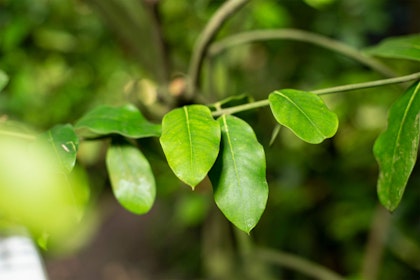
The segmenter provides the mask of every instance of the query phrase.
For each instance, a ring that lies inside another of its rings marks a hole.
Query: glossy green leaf
[[[285,126],[292,130],[296,136],[309,143],[316,144],[321,142],[325,139],[334,136],[338,128],[338,119],[335,113],[329,110],[321,98],[318,96],[309,92],[300,91],[291,89],[286,89],[272,92],[269,97],[270,107],[275,118],[280,124]]]
[[[402,36],[398,37],[388,38],[384,40],[377,45],[369,48],[365,51],[369,54],[382,57],[392,58],[407,59],[411,60],[420,61],[420,34],[416,34],[414,35]]]
[[[9,80],[9,77],[8,76],[4,71],[0,70],[0,92],[4,89],[7,84]]]
[[[132,138],[139,138],[156,136],[156,137],[160,136],[161,129],[160,125],[154,124],[147,121],[141,113],[135,106],[129,104],[121,107],[101,106],[96,108],[89,112],[78,121],[75,126],[80,135],[87,137],[104,136],[102,135],[117,134]]]
[[[75,164],[77,151],[78,150],[79,140],[73,128],[70,124],[65,125],[58,125],[54,127],[42,135],[40,139],[45,139],[51,144],[53,152],[61,165],[62,169],[69,173],[72,170]]]
[[[149,163],[140,150],[134,146],[124,143],[112,143],[107,152],[106,161],[107,169],[109,174],[114,195],[121,205],[128,210],[136,214],[143,214],[148,212],[153,205],[156,193],[155,180]]]
[[[228,116],[224,115],[218,119],[220,123],[222,134],[221,152],[214,166],[210,171],[209,176],[214,188],[214,198],[217,205],[226,217],[237,227],[243,231],[249,233],[256,225],[265,209],[268,196],[268,187],[266,179],[266,166],[264,149],[259,143],[251,127],[244,121],[234,116]]]
[[[405,94],[398,99],[392,106],[389,113],[388,126],[386,130],[379,136],[374,145],[374,154],[379,165],[380,171],[377,188],[380,201],[388,210],[392,211],[396,209],[401,200],[408,180],[416,161],[419,142],[420,126],[420,82],[417,82],[407,90]]]
[[[201,105],[193,105],[175,109],[164,116],[162,124],[162,134],[160,141],[162,147],[170,167],[178,178],[193,188],[203,180],[214,163],[218,154],[221,134],[218,122],[214,120],[209,109],[205,106]]]

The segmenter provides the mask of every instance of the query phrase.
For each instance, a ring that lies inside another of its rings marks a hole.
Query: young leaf
[[[380,168],[377,189],[380,202],[391,212],[396,209],[402,197],[408,180],[416,161],[419,142],[420,124],[420,82],[417,82],[407,90],[392,106],[389,113],[388,127],[376,140],[373,151]]]
[[[160,141],[162,147],[170,167],[178,178],[193,188],[203,180],[214,163],[218,154],[221,134],[218,122],[214,120],[209,109],[205,106],[201,105],[192,105],[170,111],[163,119],[162,126],[162,134]]]
[[[73,127],[69,124],[65,125],[58,125],[54,127],[42,135],[41,138],[46,140],[52,145],[52,149],[58,161],[61,165],[62,169],[69,173],[72,170],[75,164],[77,151],[78,150],[79,140],[77,136],[74,131]]]
[[[379,44],[375,46],[369,48],[365,51],[369,54],[382,57],[403,59],[407,59],[411,60],[420,61],[420,34],[413,35],[403,36],[398,37],[388,38],[383,41]]]
[[[243,231],[249,233],[255,226],[258,222],[266,206],[268,195],[268,186],[266,180],[266,166],[264,150],[257,140],[252,128],[244,121],[236,117],[224,115],[218,119],[221,125],[222,137],[221,152],[214,166],[210,171],[209,176],[214,188],[214,198],[217,205],[226,217],[237,227]]]
[[[125,143],[115,143],[113,142],[107,151],[106,160],[107,169],[109,174],[114,195],[121,205],[128,210],[136,214],[142,214],[146,213],[150,210],[154,203],[156,190],[155,185],[155,180],[149,163],[140,150],[133,146]]]
[[[88,137],[100,136],[112,134],[117,134],[132,138],[140,138],[156,136],[156,137],[160,136],[161,129],[160,125],[149,123],[135,106],[129,104],[121,107],[101,106],[96,108],[89,112],[78,121],[75,126],[81,135]]]
[[[331,137],[336,133],[338,126],[338,119],[335,113],[329,110],[321,98],[314,94],[307,92],[290,89],[283,89],[285,90],[275,91],[269,95],[270,107],[275,118],[278,122],[292,130],[296,136],[309,143],[315,144],[320,143],[325,139]]]

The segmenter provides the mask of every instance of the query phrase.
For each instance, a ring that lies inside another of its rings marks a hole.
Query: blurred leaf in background
[[[187,73],[192,48],[200,32],[223,1],[215,0],[140,1],[136,0],[81,1],[67,0],[34,1],[26,0],[3,0],[0,4],[0,67],[10,78],[0,96],[0,127],[20,131],[15,121],[21,121],[38,131],[49,129],[57,124],[74,123],[92,107],[99,104],[117,106],[127,103],[127,92],[135,92],[135,96],[153,96],[152,101],[160,100],[169,80]],[[328,107],[338,115],[340,126],[335,136],[318,145],[307,145],[286,129],[281,129],[272,146],[268,147],[276,121],[267,109],[248,112],[242,116],[253,128],[266,153],[267,177],[270,193],[264,214],[252,233],[255,244],[293,253],[307,259],[314,260],[343,275],[357,278],[365,260],[367,248],[372,244],[373,221],[378,201],[375,188],[378,171],[372,152],[373,141],[385,127],[388,108],[402,91],[397,85],[322,97]],[[156,201],[150,214],[139,217],[122,210],[111,195],[105,167],[106,141],[80,142],[78,157],[81,166],[87,169],[91,195],[101,222],[92,241],[80,252],[61,260],[49,257],[47,267],[53,279],[63,279],[63,273],[73,279],[98,279],[120,275],[158,279],[205,278],[203,265],[217,259],[220,270],[241,272],[241,264],[233,249],[238,247],[227,220],[217,218],[219,214],[211,200],[211,187],[207,181],[193,193],[174,176],[166,162],[157,139],[137,139],[156,177]],[[245,93],[253,100],[266,99],[270,92],[284,88],[292,88],[305,91],[378,79],[382,76],[345,57],[305,43],[278,40],[238,46],[206,61],[203,73],[203,96],[213,103],[226,97]],[[229,20],[217,36],[216,40],[247,30],[274,28],[299,28],[335,38],[358,48],[365,48],[390,35],[402,35],[419,32],[418,1],[364,0],[317,1],[273,0],[252,1]],[[402,204],[391,218],[392,227],[385,242],[378,279],[412,279],[418,276],[420,255],[418,203],[420,174],[415,166]],[[39,160],[20,153],[12,155],[0,146],[4,176],[12,166],[15,173],[22,174],[17,165],[26,166],[26,173],[37,179],[38,174],[29,172]],[[418,72],[418,64],[396,61],[386,61],[400,73]],[[307,279],[299,274],[282,267],[273,267],[273,274],[284,279]],[[59,202],[49,201],[46,207],[67,205],[69,198],[55,188]],[[159,120],[166,108],[156,108],[144,104],[148,114]],[[17,207],[8,203],[7,198],[15,194],[9,193],[1,198],[3,207]],[[61,232],[61,220],[56,227],[41,219],[41,224]],[[56,211],[49,220],[54,221],[62,216]],[[40,207],[38,211],[47,218],[46,208]],[[73,214],[65,206],[62,215]],[[84,221],[79,228],[88,228],[88,223]],[[212,248],[213,255],[203,248]],[[0,85],[7,80],[0,77]]]

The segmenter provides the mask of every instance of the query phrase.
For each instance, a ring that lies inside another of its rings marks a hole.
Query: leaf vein
[[[395,171],[395,161],[396,163],[398,157],[395,155],[398,153],[397,148],[399,148],[400,144],[400,140],[402,132],[403,127],[406,122],[406,120],[408,113],[412,106],[412,104],[420,89],[420,81],[414,91],[413,95],[412,95],[404,112],[403,117],[399,126],[398,131],[393,150],[392,165],[392,173],[396,172]]]
[[[319,134],[325,137],[327,135],[324,135],[324,134],[313,121],[305,112],[305,111],[300,108],[296,103],[287,96],[284,94],[278,91],[276,93],[283,97],[299,110],[310,123],[316,130]]]
[[[184,110],[186,118],[187,131],[188,135],[190,151],[190,168],[191,170],[194,166],[193,161],[194,156],[193,147],[191,131],[190,124],[189,116],[187,107],[184,107]]]
[[[235,174],[237,184],[239,187],[240,179],[238,169],[235,156],[233,149],[232,143],[229,130],[226,119],[226,115],[223,116],[223,121],[225,128],[226,132],[227,140],[229,144],[229,148],[231,156],[233,163]]]

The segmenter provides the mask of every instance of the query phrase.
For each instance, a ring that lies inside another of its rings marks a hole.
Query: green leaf
[[[321,98],[318,96],[309,92],[300,91],[291,89],[285,89],[283,90],[275,91],[269,95],[270,107],[275,118],[280,124],[285,126],[292,130],[296,136],[309,143],[315,144],[320,143],[325,139],[334,136],[338,128],[338,119],[335,113],[329,110]]]
[[[156,136],[156,137],[160,136],[161,129],[160,125],[149,123],[134,105],[129,104],[121,107],[101,106],[96,108],[89,112],[78,121],[75,126],[81,136],[92,137],[113,134],[118,134],[126,137],[135,138],[140,138]]]
[[[8,76],[4,71],[0,70],[0,92],[4,89],[7,84],[9,80],[9,77]]]
[[[0,137],[0,207],[1,219],[23,225],[30,231],[33,236],[38,237],[43,234],[47,234],[50,241],[59,243],[69,239],[70,235],[74,233],[74,228],[78,226],[89,197],[89,187],[81,172],[77,168],[67,175],[57,171],[57,159],[50,146],[43,138],[33,142],[11,137]]]
[[[387,38],[377,45],[366,49],[366,52],[369,54],[382,57],[403,59],[407,59],[411,60],[420,61],[420,34],[414,34],[416,35],[401,36],[399,37]]]
[[[140,150],[133,146],[126,143],[116,143],[114,141],[107,151],[106,160],[107,169],[109,174],[114,195],[121,205],[128,210],[136,214],[143,214],[148,212],[153,205],[156,193],[155,180],[149,163]]]
[[[165,115],[162,124],[162,134],[160,142],[170,167],[178,178],[193,188],[203,180],[214,163],[218,154],[221,134],[218,122],[214,120],[209,109],[205,106],[201,105],[192,105],[176,109]]]
[[[75,164],[78,147],[79,143],[79,139],[75,133],[73,127],[69,124],[64,125],[58,125],[54,127],[42,135],[41,134],[41,139],[47,140],[51,145],[54,153],[63,170],[70,172],[73,168]]]
[[[221,126],[222,135],[221,152],[214,166],[210,171],[209,176],[214,188],[214,198],[217,205],[226,217],[237,227],[243,231],[249,233],[255,226],[258,222],[266,206],[268,195],[268,187],[266,179],[266,166],[264,150],[258,141],[251,127],[244,121],[236,117],[224,115],[218,119]]]
[[[420,82],[417,82],[407,90],[392,106],[389,113],[388,124],[387,128],[376,140],[373,151],[380,168],[377,189],[380,202],[389,210],[392,211],[396,209],[400,202],[410,175],[416,162],[419,142],[420,124]]]

